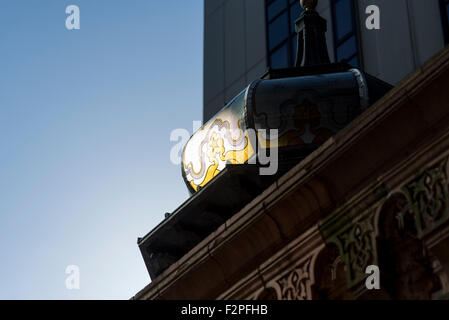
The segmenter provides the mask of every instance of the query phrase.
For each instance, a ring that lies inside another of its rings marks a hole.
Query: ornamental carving
[[[310,275],[310,269],[311,257],[305,262],[298,266],[290,273],[279,280],[277,282],[280,287],[281,295],[282,300],[311,300],[311,287],[312,283]]]
[[[419,237],[425,236],[434,230],[449,218],[448,191],[448,182],[446,169],[447,159],[436,165],[425,170],[415,179],[403,187],[403,191],[407,197],[410,211],[414,214],[416,227]]]
[[[348,287],[350,288],[357,285],[366,279],[366,275],[365,271],[367,266],[377,264],[377,260],[374,223],[373,224],[374,217],[373,215],[369,215],[362,220],[353,223],[348,227],[344,229],[339,233],[328,240],[331,243],[335,243],[338,247],[342,258],[346,265],[347,281]]]
[[[307,256],[303,258],[294,265],[290,266],[285,272],[279,274],[265,285],[265,295],[271,292],[270,297],[274,298],[274,292],[278,300],[312,300],[312,287],[315,283],[314,268],[316,259],[320,251],[323,249],[324,245],[320,245],[311,252],[307,253]]]

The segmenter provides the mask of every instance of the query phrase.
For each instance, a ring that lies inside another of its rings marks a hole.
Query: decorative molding
[[[310,258],[300,265],[296,266],[290,273],[275,282],[280,286],[280,296],[281,300],[311,300],[312,295],[311,290],[312,282],[311,275],[314,271],[310,269],[311,259]]]
[[[277,300],[312,300],[312,288],[315,283],[315,263],[318,256],[325,247],[324,243],[316,225],[315,225],[292,241],[278,252],[262,264],[255,270],[245,277],[217,298],[220,299],[231,300],[235,299],[256,300],[276,299]]]
[[[390,190],[380,179],[365,188],[360,192],[347,201],[330,215],[319,222],[320,232],[326,244],[331,245],[336,245],[338,249],[340,258],[345,263],[346,277],[346,284],[347,288],[356,290],[359,285],[366,279],[366,275],[365,270],[368,265],[378,265],[377,246],[376,238],[378,234],[378,230],[377,226],[379,214],[379,209],[384,203],[389,196]]]
[[[433,231],[449,219],[449,197],[447,172],[446,168],[448,162],[446,158],[433,166],[425,169],[413,180],[404,186],[402,190],[407,197],[408,201],[409,210],[414,214],[416,227],[418,233],[418,237],[422,238]]]
[[[277,294],[278,300],[312,300],[312,287],[315,283],[315,275],[314,268],[316,259],[318,255],[323,248],[323,245],[311,252],[304,258],[299,261],[293,268],[290,268],[279,276],[273,279],[267,283],[266,288],[271,288],[275,290]]]
[[[377,253],[376,244],[375,221],[374,210],[371,210],[371,214],[365,215],[363,219],[354,222],[337,234],[327,240],[328,243],[333,243],[338,246],[342,259],[345,263],[347,276],[347,284],[350,289],[366,279],[365,271],[367,266],[377,264]]]

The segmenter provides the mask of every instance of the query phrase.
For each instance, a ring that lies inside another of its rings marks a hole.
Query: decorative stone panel
[[[339,249],[340,254],[346,266],[347,282],[349,288],[353,287],[357,285],[366,278],[365,270],[367,266],[377,264],[376,239],[375,226],[375,219],[374,210],[372,210],[367,214],[366,214],[360,219],[349,224],[339,232],[335,234],[326,240],[327,243],[335,243]]]
[[[279,276],[267,283],[266,288],[271,288],[275,290],[279,300],[312,300],[312,286],[314,285],[315,281],[314,269],[315,261],[322,248],[321,247],[311,252],[310,252],[308,256],[300,261],[291,268],[288,269]]]
[[[402,188],[402,189],[408,200],[409,210],[414,214],[417,233],[420,238],[430,233],[449,219],[449,202],[448,181],[446,168],[447,166],[447,157],[437,164],[422,171],[417,177]]]

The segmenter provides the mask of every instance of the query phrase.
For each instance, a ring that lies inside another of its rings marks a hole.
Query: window
[[[334,46],[335,50],[335,61],[338,62],[344,60],[353,66],[359,68],[360,64],[359,52],[357,36],[357,31],[355,15],[355,8],[353,0],[331,0]]]
[[[449,0],[440,0],[441,14],[443,27],[445,42],[447,44],[449,44]]]
[[[302,8],[300,7],[299,0],[266,0],[267,41],[268,53],[268,62],[270,67],[274,69],[285,68],[294,66],[296,57],[297,43],[297,39],[295,29],[295,22],[300,16],[302,12]]]

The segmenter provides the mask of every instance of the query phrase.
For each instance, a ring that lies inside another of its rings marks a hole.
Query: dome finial
[[[300,3],[302,7],[303,7],[305,11],[314,10],[316,8],[318,1],[319,0],[301,0]]]
[[[321,17],[315,9],[318,3],[318,0],[301,0],[300,3],[304,10],[299,19],[295,23],[295,28],[297,35],[297,53],[295,65],[297,67],[303,67],[330,64],[325,34],[327,30],[327,23],[325,19]]]

